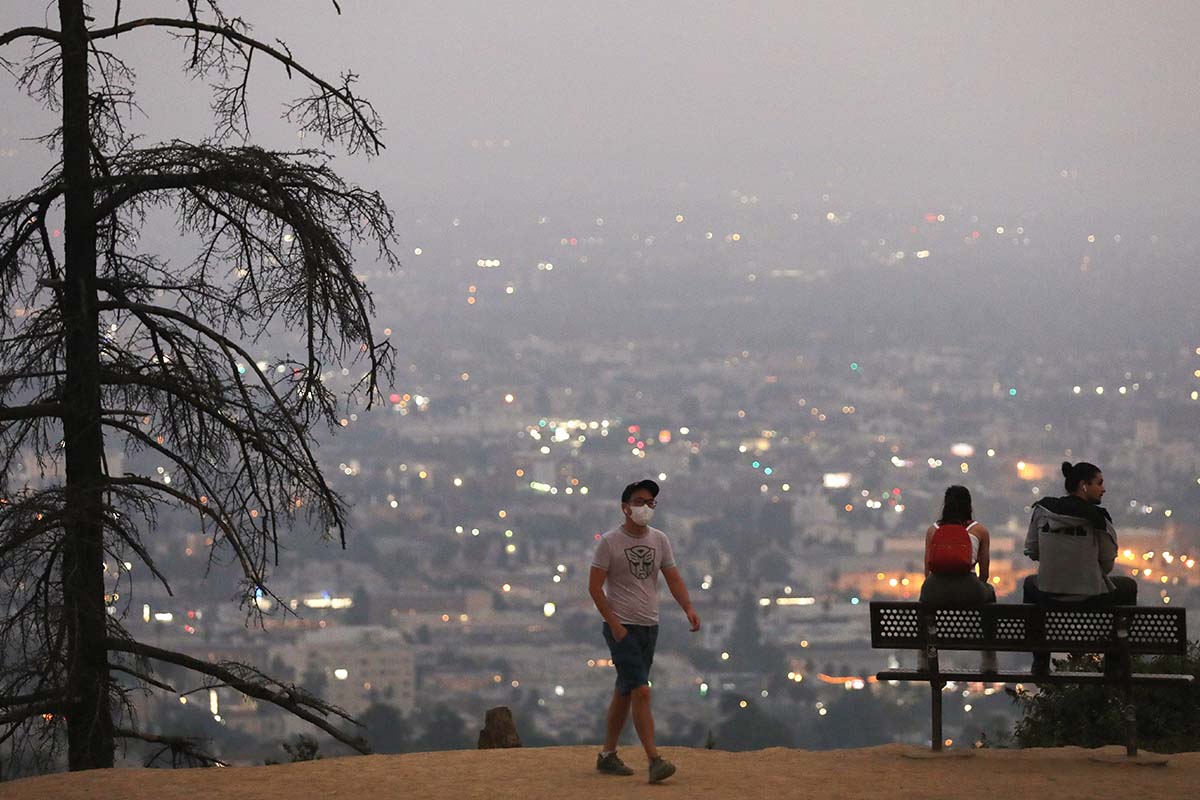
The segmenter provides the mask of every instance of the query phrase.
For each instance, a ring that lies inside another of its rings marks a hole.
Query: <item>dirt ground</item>
[[[588,746],[361,756],[273,766],[177,770],[120,769],[42,776],[0,785],[3,800],[144,800],[242,798],[249,800],[307,800],[311,798],[361,798],[367,800],[434,798],[512,798],[516,800],[646,797],[783,798],[873,798],[929,800],[933,798],[1085,800],[1115,796],[1152,800],[1200,797],[1200,752],[1170,756],[1165,765],[1126,761],[1120,748],[1089,750],[1077,748],[959,751],[935,758],[915,745],[890,745],[873,748],[816,752],[778,748],[742,753],[679,748],[664,749],[663,754],[679,766],[676,775],[661,785],[647,785],[644,755],[633,749],[622,750],[622,756],[638,773],[629,777],[603,776],[594,770],[596,751]]]

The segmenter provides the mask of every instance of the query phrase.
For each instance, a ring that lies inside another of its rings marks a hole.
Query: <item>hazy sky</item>
[[[465,3],[354,3],[338,21],[319,2],[310,4],[313,19],[294,18],[286,33],[300,52],[319,52],[356,67],[391,128],[388,159],[403,182],[434,194],[467,190],[479,181],[511,184],[522,191],[570,189],[600,196],[632,190],[663,190],[683,181],[726,189],[780,186],[791,172],[802,186],[841,175],[852,185],[894,200],[941,193],[1015,204],[1055,183],[1061,169],[1077,171],[1076,184],[1099,205],[1141,194],[1148,203],[1191,201],[1200,171],[1195,144],[1200,138],[1200,57],[1195,46],[1200,8],[1191,3],[946,3],[672,2],[539,3],[486,1]],[[509,150],[472,150],[471,140],[511,141]]]
[[[330,74],[347,67],[361,74],[360,92],[374,101],[388,125],[386,154],[369,167],[350,167],[355,176],[385,188],[391,202],[451,206],[474,198],[606,202],[671,194],[684,182],[697,192],[744,190],[797,194],[818,192],[826,180],[847,194],[894,203],[960,200],[1005,207],[1045,206],[1047,197],[1088,207],[1182,210],[1200,179],[1197,36],[1200,7],[1193,3],[1015,2],[558,2],[343,0],[340,18],[327,0],[229,2],[224,6],[251,21],[262,38],[284,38],[300,58]],[[159,33],[135,32],[118,42],[138,66],[153,136],[177,135],[182,119],[205,120],[206,92],[171,83],[183,49]],[[292,94],[275,68],[261,59],[257,133],[274,144],[296,143],[274,120],[274,93]],[[5,0],[5,25],[42,19],[44,0]],[[5,127],[26,133],[11,109],[28,109],[6,85],[0,92]],[[125,1],[125,17],[163,12],[164,3]],[[113,3],[96,1],[92,7],[102,20],[111,16]],[[22,168],[10,161],[0,165],[0,179]]]

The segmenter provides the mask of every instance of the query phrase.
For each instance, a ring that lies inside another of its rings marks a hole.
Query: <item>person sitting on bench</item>
[[[1074,608],[1137,604],[1137,582],[1128,576],[1111,576],[1118,550],[1116,533],[1110,514],[1099,504],[1106,491],[1102,470],[1093,464],[1062,462],[1067,496],[1035,502],[1023,552],[1038,563],[1038,572],[1024,579],[1023,602],[1041,605],[1061,604]],[[1034,654],[1033,671],[1044,673],[1050,670],[1050,653]]]
[[[971,494],[965,486],[953,485],[946,488],[941,514],[937,522],[927,529],[925,540],[925,578],[919,596],[921,602],[936,606],[969,607],[996,602],[995,589],[989,582],[990,554],[990,534],[985,526],[974,520]],[[980,671],[994,673],[997,669],[996,654],[992,651],[984,651]],[[919,668],[927,668],[923,652],[919,657]]]

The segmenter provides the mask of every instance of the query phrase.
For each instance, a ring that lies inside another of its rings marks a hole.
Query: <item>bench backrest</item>
[[[870,605],[872,646],[876,648],[917,649],[930,645],[947,650],[971,650],[984,649],[1016,651],[1045,650],[1064,652],[1118,652],[1127,645],[1129,654],[1185,654],[1187,650],[1186,609],[1131,606],[1079,609],[1018,604],[992,604],[975,608],[937,608],[916,602],[872,601]]]

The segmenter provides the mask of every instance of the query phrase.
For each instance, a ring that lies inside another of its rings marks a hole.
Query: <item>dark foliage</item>
[[[282,763],[294,763],[308,761],[320,760],[319,743],[315,738],[304,734],[298,734],[293,741],[284,741],[279,745],[289,757],[287,762],[270,759],[264,760],[264,765],[274,765]]]
[[[1023,714],[1014,729],[1016,740],[1023,747],[1041,747],[1071,745],[1090,747],[1126,743],[1119,690],[1097,685],[1051,685],[1034,692],[1011,690],[1011,695]],[[1134,672],[1192,674],[1197,680],[1187,687],[1135,687],[1133,695],[1136,708],[1139,746],[1154,752],[1167,753],[1200,750],[1200,642],[1192,642],[1187,656],[1166,656],[1134,660]],[[1093,656],[1074,655],[1054,663],[1057,670],[1096,671],[1101,667]]]

